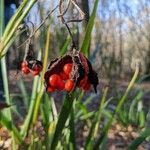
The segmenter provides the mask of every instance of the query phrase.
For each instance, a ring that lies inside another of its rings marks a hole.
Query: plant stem
[[[14,34],[18,27],[21,23],[22,21],[28,13],[37,0],[33,0],[29,1],[29,2],[26,8],[26,9],[23,10],[21,14],[20,15],[20,11],[23,9],[20,9],[21,10],[17,12],[15,16],[12,20],[14,20],[15,22],[12,21],[12,25],[11,23],[10,25],[7,32],[6,31],[3,37],[2,36],[1,43],[2,45],[0,49],[0,56],[4,55],[4,53],[5,55],[8,49],[6,49],[6,48]],[[25,5],[26,0],[24,0],[23,7],[23,8],[27,5]],[[11,31],[9,33],[9,29],[10,27]],[[8,35],[7,33],[8,31]]]
[[[43,95],[45,89],[43,85],[44,81],[44,75],[46,71],[48,58],[50,42],[50,26],[47,31],[47,35],[45,49],[45,53],[43,63],[43,69],[41,79],[41,88],[36,100],[36,101],[33,114],[33,122],[34,124],[37,118],[38,114],[38,112],[39,108],[41,99]]]

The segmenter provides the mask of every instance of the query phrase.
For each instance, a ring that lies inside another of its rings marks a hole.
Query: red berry
[[[47,89],[47,92],[54,92],[56,90],[52,87],[50,85]]]
[[[69,76],[67,75],[63,72],[62,73],[61,71],[60,76],[62,80],[66,80],[69,79]]]
[[[27,67],[23,67],[21,70],[23,74],[29,74],[30,72],[29,68]]]
[[[65,84],[65,90],[69,92],[74,88],[74,82],[72,80],[68,79]]]
[[[69,75],[72,69],[72,64],[70,63],[66,64],[65,64],[63,68],[64,73],[67,75]]]
[[[25,61],[21,62],[21,68],[27,67],[27,63],[28,62]]]
[[[57,89],[61,91],[62,90],[64,89],[65,85],[65,83],[61,80],[58,82]]]
[[[49,79],[49,84],[54,87],[57,87],[58,84],[60,80],[61,80],[59,75],[55,74],[54,74],[50,76]]]

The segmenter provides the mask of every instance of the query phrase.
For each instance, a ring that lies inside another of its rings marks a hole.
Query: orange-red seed
[[[73,90],[74,86],[74,82],[72,80],[68,79],[65,84],[65,90],[69,92],[72,90]]]
[[[65,64],[63,68],[64,73],[67,75],[69,75],[71,73],[72,67],[73,65],[70,63],[66,64]]]
[[[25,74],[29,74],[30,72],[29,68],[28,67],[25,67],[21,68],[22,73]]]
[[[54,74],[50,76],[49,79],[49,84],[54,87],[57,87],[58,84],[60,80],[61,80],[59,75],[55,74]]]

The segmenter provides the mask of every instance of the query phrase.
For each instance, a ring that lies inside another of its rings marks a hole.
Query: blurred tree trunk
[[[81,2],[81,6],[83,11],[85,14],[85,20],[83,20],[83,28],[86,29],[87,23],[88,25],[89,17],[89,1],[87,0],[82,0]]]
[[[145,68],[146,66],[145,72],[146,76],[148,74],[150,74],[150,15],[149,11],[150,13],[148,5],[149,6],[150,6],[150,2],[148,1],[146,1],[145,6],[144,5],[146,13],[148,17],[147,24],[148,22],[147,32],[148,34],[148,38],[147,36],[148,40],[148,47],[147,58],[146,65]]]
[[[149,36],[149,42],[148,40],[149,44],[148,42],[148,48],[147,59],[145,72],[146,76],[148,74],[150,74],[150,34]]]
[[[85,19],[83,21],[83,25],[82,23],[83,27],[83,34],[85,32],[87,25],[89,21],[89,16],[90,16],[89,12],[90,14],[89,9],[89,0],[82,0],[81,2],[81,6],[82,10],[85,14]],[[90,51],[90,46],[89,44],[88,55],[89,57]]]
[[[117,2],[116,0],[119,15],[120,20],[119,21],[119,53],[120,57],[118,59],[118,64],[119,62],[118,66],[119,64],[118,75],[120,76],[122,74],[122,70],[123,58],[123,38],[122,33],[123,35],[122,30],[122,21],[123,23],[122,19],[122,15],[121,10],[122,12],[119,2],[121,2],[117,0]]]

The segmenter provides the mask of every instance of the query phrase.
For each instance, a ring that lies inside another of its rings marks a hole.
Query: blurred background
[[[93,67],[98,73],[100,81],[98,88],[98,94],[96,95],[91,91],[85,94],[85,99],[90,95],[93,100],[89,107],[88,105],[89,110],[96,110],[99,104],[99,100],[102,96],[102,91],[105,87],[109,87],[108,97],[111,97],[113,100],[109,106],[108,111],[110,113],[114,110],[118,100],[124,92],[135,71],[136,62],[140,65],[140,71],[138,83],[129,95],[128,102],[124,104],[122,109],[117,117],[118,121],[128,126],[133,126],[132,130],[136,135],[131,136],[131,141],[139,136],[137,129],[140,128],[140,130],[146,126],[150,127],[150,113],[149,109],[150,105],[150,33],[150,0],[99,0],[97,12],[90,42],[89,54],[89,58],[92,63]],[[49,61],[57,57],[64,55],[71,45],[71,40],[67,30],[58,17],[58,11],[57,9],[32,38],[32,47],[35,53],[35,58],[37,57],[42,59],[44,55],[47,32],[48,30],[50,32]],[[21,73],[17,74],[19,61],[23,59],[25,52],[25,44],[18,48],[28,37],[26,31],[17,38],[7,54],[7,67],[9,75],[9,83],[11,96],[19,96],[15,100],[20,107],[16,108],[24,115],[24,107],[19,91],[25,92],[23,90],[22,82],[25,82],[25,86],[28,92],[26,93],[30,96],[32,85],[32,81],[33,77],[29,75],[23,76],[23,80],[19,80],[22,79]],[[58,0],[39,0],[33,7],[20,27],[20,31],[24,27],[24,23],[29,26],[29,34],[38,27],[48,13],[58,4]],[[77,0],[80,8],[82,9],[86,16],[85,21],[78,23],[69,23],[70,28],[79,49],[80,49],[82,44],[89,18],[93,9],[94,0]],[[14,13],[21,2],[16,0],[5,0],[5,26]],[[65,16],[66,21],[74,18],[80,18],[79,14],[72,4]],[[120,125],[116,124],[112,129],[109,136],[115,135],[115,140],[121,140],[120,135],[118,139],[115,134],[122,132]],[[59,98],[56,98],[57,107],[60,108],[60,103],[62,103]],[[132,106],[131,116],[128,116],[128,109]],[[128,136],[121,135],[122,137],[126,137],[125,141],[129,140]],[[54,93],[54,97],[58,97],[59,93]],[[150,148],[148,141],[145,147]],[[78,141],[82,145],[82,138]],[[0,84],[1,91],[3,91],[2,86]],[[64,3],[64,9],[67,7]],[[106,113],[103,117],[108,116]],[[67,3],[67,0],[63,0]],[[28,106],[30,103],[28,100]],[[135,112],[133,116],[133,112]],[[125,142],[127,146],[127,142]]]
[[[141,75],[148,75],[150,72],[150,1],[148,0],[108,0],[101,0],[98,5],[98,9],[94,27],[92,34],[91,41],[91,45],[89,50],[90,54],[90,58],[92,62],[95,66],[95,69],[99,71],[100,76],[104,78],[109,78],[113,79],[117,78],[130,78],[133,71],[134,65],[137,60],[141,66]],[[60,54],[60,52],[63,47],[65,42],[68,40],[68,44],[69,43],[67,30],[57,17],[57,10],[50,20],[51,28],[51,41],[50,54],[52,57]],[[25,21],[29,26],[32,25],[28,23],[30,21],[34,24],[34,28],[36,28],[44,18],[50,9],[51,10],[58,3],[57,0],[39,0],[38,4],[34,6],[25,20]],[[88,0],[82,1],[78,0],[79,5],[86,15],[86,19],[81,23],[70,23],[70,26],[76,40],[79,48],[80,48],[85,31],[85,29],[89,19],[89,15],[93,7],[93,0]],[[35,51],[38,51],[39,49],[43,49],[42,45],[45,41],[44,37],[46,33],[47,23],[39,30],[39,34],[36,34],[33,41],[34,48]],[[6,10],[5,17],[7,22],[10,17],[18,6],[20,1],[15,0],[9,1],[5,0]],[[71,6],[66,16],[68,15],[67,19],[73,16],[78,16],[77,11]],[[10,56],[14,55],[14,53],[23,52],[23,50],[18,50],[15,48],[11,52]],[[37,40],[41,40],[39,44],[40,45],[34,44]]]

